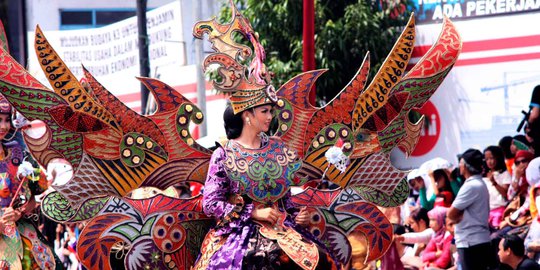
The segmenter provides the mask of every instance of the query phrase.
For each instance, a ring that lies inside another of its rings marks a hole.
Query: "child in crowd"
[[[498,229],[502,219],[503,219],[503,213],[507,204],[507,199],[508,189],[512,181],[511,176],[507,170],[503,150],[497,146],[489,146],[484,151],[485,164],[487,168],[483,178],[489,193],[490,206],[489,223],[493,229]]]

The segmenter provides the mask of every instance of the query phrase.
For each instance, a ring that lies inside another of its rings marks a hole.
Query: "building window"
[[[60,29],[63,30],[76,29],[95,28],[103,26],[117,22],[131,17],[136,16],[136,9],[100,9],[78,10],[66,10],[60,10]]]

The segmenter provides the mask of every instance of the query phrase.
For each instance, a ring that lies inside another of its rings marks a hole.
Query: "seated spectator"
[[[533,212],[537,214],[533,217],[533,221],[530,226],[528,233],[525,239],[525,246],[528,252],[528,256],[533,259],[537,262],[540,262],[540,223],[538,219],[538,215],[537,210],[540,206],[540,185],[536,185],[533,189],[532,187],[530,201],[531,199],[531,216]]]
[[[515,235],[505,235],[499,244],[499,249],[498,253],[501,263],[506,265],[515,270],[540,270],[540,265],[525,256],[525,252],[524,243],[522,239]]]
[[[503,150],[497,146],[489,146],[484,151],[484,158],[487,169],[483,178],[489,193],[490,210],[489,215],[489,225],[494,229],[499,229],[499,226],[503,218],[503,213],[507,204],[507,197],[508,189],[511,183],[511,176],[506,169]]]
[[[445,219],[448,208],[438,206],[428,212],[430,228],[434,231],[434,234],[423,253],[422,258],[424,269],[446,269],[451,266],[452,256],[451,248],[453,237],[451,233],[447,231]]]
[[[530,220],[530,200],[529,196],[530,188],[529,184],[526,178],[526,169],[534,156],[530,151],[520,150],[516,153],[515,160],[515,165],[514,174],[512,177],[512,183],[509,188],[508,193],[508,198],[510,202],[507,206],[503,215],[504,219],[501,223],[500,228],[504,228],[508,225],[515,227],[522,226]]]
[[[458,268],[458,255],[457,248],[455,244],[454,234],[455,232],[455,223],[447,217],[446,218],[446,230],[451,234],[453,238],[451,242],[451,247],[452,261],[451,265],[453,265],[447,270],[453,270],[460,269],[462,268]]]
[[[421,268],[422,266],[421,254],[424,249],[426,244],[430,241],[434,233],[434,232],[429,226],[429,220],[426,209],[422,208],[418,208],[411,212],[407,222],[413,232],[403,234],[394,236],[394,238],[397,243],[414,244],[412,248],[405,248],[401,257],[401,260],[405,266],[405,268]]]

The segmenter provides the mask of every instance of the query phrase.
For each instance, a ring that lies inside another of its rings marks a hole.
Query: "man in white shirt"
[[[491,267],[497,265],[497,261],[494,250],[491,246],[489,226],[488,222],[489,218],[489,192],[482,178],[483,162],[483,154],[479,151],[474,149],[470,149],[461,154],[459,166],[460,172],[466,179],[451,207],[448,212],[448,218],[455,223],[455,238],[459,256],[459,263],[463,270],[478,270],[491,269]]]

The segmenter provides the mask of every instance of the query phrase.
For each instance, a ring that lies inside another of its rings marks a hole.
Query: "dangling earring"
[[[246,117],[245,119],[247,124],[250,126],[251,126],[251,123],[250,118]]]

